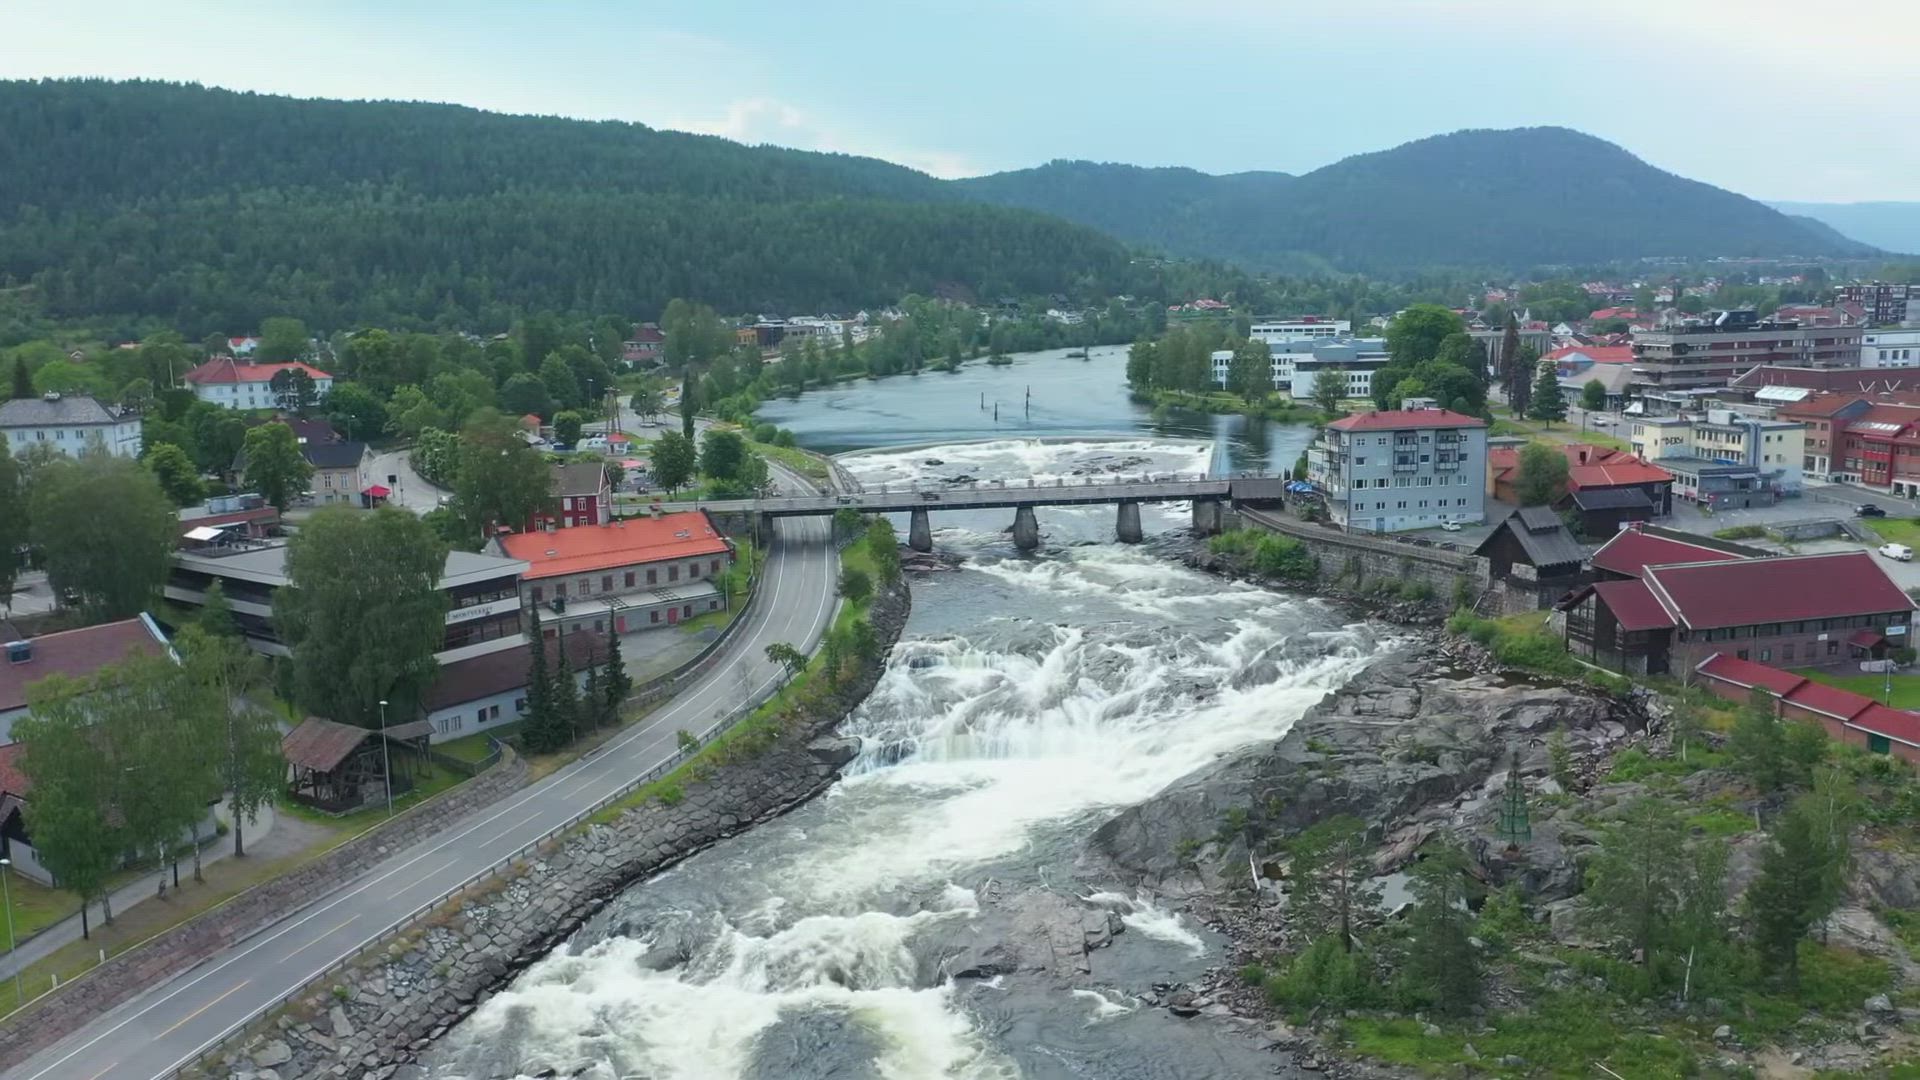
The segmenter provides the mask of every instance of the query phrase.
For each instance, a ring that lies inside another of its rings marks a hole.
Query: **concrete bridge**
[[[836,495],[776,497],[701,503],[713,514],[756,518],[757,530],[770,533],[773,521],[781,517],[828,516],[845,507],[864,513],[908,513],[910,517],[908,544],[917,551],[932,549],[930,514],[938,510],[1014,509],[1013,538],[1018,549],[1031,550],[1040,546],[1035,507],[1110,504],[1116,506],[1116,534],[1121,542],[1138,543],[1143,537],[1138,508],[1143,503],[1192,501],[1194,530],[1209,535],[1220,531],[1222,503],[1244,500],[1278,500],[1287,478],[1248,476],[1225,478],[1185,475],[1145,475],[1137,477],[1102,477],[1074,483],[1061,479],[1049,484],[1028,480],[941,486],[881,487]]]

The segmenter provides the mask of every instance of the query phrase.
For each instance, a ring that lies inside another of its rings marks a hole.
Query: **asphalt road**
[[[375,485],[389,486],[388,476],[396,478],[391,485],[392,494],[389,500],[392,505],[404,507],[423,514],[436,508],[440,497],[445,493],[419,476],[412,467],[408,449],[398,449],[379,454],[374,459],[368,473]]]
[[[779,679],[780,673],[765,657],[766,646],[779,641],[810,650],[834,614],[836,559],[824,520],[794,520],[778,525],[778,540],[767,559],[760,598],[719,665],[632,731],[510,798],[392,856],[322,900],[139,996],[6,1074],[15,1080],[147,1080],[169,1074],[340,959],[379,937],[413,909],[460,885],[674,754],[679,729],[701,731]]]

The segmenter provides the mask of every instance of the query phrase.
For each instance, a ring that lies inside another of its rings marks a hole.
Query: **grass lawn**
[[[500,725],[478,733],[434,745],[434,750],[465,761],[477,763],[485,759],[491,752],[491,741],[497,739],[503,741],[510,740],[519,730],[521,725],[518,721],[504,725]]]
[[[828,467],[822,460],[796,449],[748,440],[749,448],[759,454],[813,480],[824,481],[829,473]]]
[[[292,815],[316,824],[340,829],[343,834],[331,847],[373,827],[388,817],[388,811],[384,798],[374,805],[342,815],[331,815],[284,797],[276,807],[277,812]],[[415,785],[410,791],[395,793],[392,811],[397,814],[422,801],[449,789],[469,778],[448,768],[426,765],[414,773]]]
[[[1887,703],[1886,691],[1888,680],[1883,674],[1860,674],[1842,675],[1819,669],[1798,669],[1794,673],[1818,682],[1865,696],[1882,703]],[[1891,680],[1892,691],[1891,706],[1898,709],[1920,709],[1920,675],[1895,674]]]
[[[688,620],[682,621],[675,625],[680,633],[696,633],[711,629],[715,630],[723,628],[731,622],[737,612],[737,608],[730,608],[724,610],[709,612]]]
[[[1887,518],[1864,518],[1860,521],[1872,532],[1880,537],[1883,541],[1901,543],[1920,548],[1920,518],[1885,517]]]

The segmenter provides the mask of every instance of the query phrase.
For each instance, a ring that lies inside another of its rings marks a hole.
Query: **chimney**
[[[32,646],[30,642],[22,640],[8,642],[5,647],[9,664],[23,664],[32,660]]]
[[[1589,452],[1587,448],[1582,447],[1578,452],[1578,462],[1581,466],[1587,464]]]

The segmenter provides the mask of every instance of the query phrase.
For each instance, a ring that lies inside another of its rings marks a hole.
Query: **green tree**
[[[204,498],[204,487],[193,463],[185,450],[171,443],[147,445],[144,461],[169,499],[179,506],[193,506]]]
[[[179,529],[176,510],[151,473],[134,460],[106,455],[87,455],[77,460],[62,458],[40,470],[32,481],[29,535],[42,556],[56,595],[75,595],[86,618],[96,621],[130,618],[154,606],[170,567]]]
[[[314,714],[363,727],[378,726],[380,699],[413,700],[431,683],[436,669],[434,654],[444,642],[447,598],[437,587],[445,566],[447,547],[420,518],[400,509],[381,507],[369,512],[330,507],[313,514],[288,544],[287,569],[290,584],[274,593],[274,620],[283,640],[291,646],[295,699]]]
[[[57,673],[28,686],[29,711],[13,723],[12,738],[24,748],[18,765],[33,784],[33,797],[24,808],[25,820],[42,863],[66,889],[80,898],[83,936],[91,938],[87,910],[92,900],[99,897],[107,924],[113,919],[106,883],[126,849],[120,833],[120,818],[109,795],[115,770],[107,743],[96,734],[94,716],[87,706],[87,685]]]
[[[1484,985],[1478,956],[1471,942],[1472,918],[1467,909],[1467,863],[1457,848],[1446,846],[1427,852],[1411,871],[1409,888],[1416,902],[1408,922],[1409,938],[1407,957],[1401,973],[1403,997],[1447,1015],[1463,1015],[1479,1002]]]
[[[234,639],[242,636],[233,618],[231,603],[225,596],[224,586],[219,578],[213,578],[204,591],[201,605],[192,617],[191,626],[208,636],[223,639]]]
[[[680,432],[665,432],[652,446],[651,468],[654,484],[675,492],[693,478],[697,453],[692,442]]]
[[[562,354],[556,352],[545,358],[538,371],[539,378],[556,408],[572,408],[583,404],[583,396],[573,369]]]
[[[564,642],[557,639],[551,643],[544,637],[539,605],[529,608],[529,662],[527,708],[521,728],[520,739],[523,748],[531,753],[549,753],[564,745],[564,736],[555,723],[552,675],[548,665],[550,646],[564,647]]]
[[[1516,417],[1532,417],[1534,413],[1532,397],[1535,393],[1540,366],[1540,355],[1537,349],[1529,344],[1519,345],[1513,360],[1508,402],[1511,413]]]
[[[807,655],[786,642],[775,642],[765,647],[765,654],[768,660],[782,669],[785,674],[785,680],[789,680],[805,669],[808,661]]]
[[[1364,822],[1345,814],[1321,822],[1297,836],[1290,845],[1294,886],[1290,908],[1313,940],[1334,935],[1342,952],[1352,952],[1358,939],[1356,923],[1379,905],[1379,886],[1374,884]]]
[[[32,377],[24,356],[15,356],[11,376],[12,381],[10,396],[14,399],[27,399],[35,396]]]
[[[1522,449],[1515,484],[1516,495],[1522,506],[1546,506],[1559,499],[1565,490],[1570,468],[1566,456],[1556,448],[1538,443],[1529,443]]]
[[[626,699],[632,692],[633,682],[625,667],[619,634],[612,631],[610,627],[606,645],[606,661],[603,682],[605,697],[605,711],[610,720],[617,722]]]
[[[540,377],[528,372],[521,372],[512,376],[500,389],[501,409],[516,417],[532,415],[544,418],[553,414],[552,399],[545,384]]]
[[[1759,872],[1744,897],[1754,947],[1765,971],[1783,973],[1786,986],[1797,989],[1799,943],[1828,912],[1822,908],[1827,896],[1822,845],[1810,817],[1796,805],[1778,819],[1760,864]]]
[[[1271,352],[1266,342],[1256,339],[1249,339],[1234,345],[1229,363],[1226,380],[1228,390],[1250,403],[1263,399],[1273,390]]]
[[[554,507],[551,473],[543,457],[519,438],[514,422],[493,409],[480,409],[462,431],[459,440],[452,507],[474,535],[487,535],[491,525],[522,530],[537,512],[550,512]]]
[[[407,384],[396,388],[386,406],[387,421],[386,428],[389,432],[409,438],[417,438],[427,429],[445,429],[449,422],[443,409],[429,398],[423,389],[415,385]]]
[[[336,382],[322,404],[327,418],[349,440],[364,441],[374,438],[384,431],[387,421],[386,408],[380,398],[364,386],[356,382]]]
[[[568,410],[556,413],[553,419],[554,442],[570,446],[577,445],[580,440],[584,422],[580,412]]]
[[[1792,768],[1787,755],[1785,724],[1776,717],[1774,699],[1763,690],[1754,689],[1746,703],[1738,712],[1727,742],[1727,750],[1735,770],[1744,776],[1762,793],[1771,793],[1786,787],[1792,778]]]
[[[1588,898],[1597,921],[1627,944],[1643,966],[1651,964],[1681,906],[1682,886],[1688,877],[1685,825],[1673,805],[1664,799],[1641,798],[1630,803],[1588,867]]]
[[[723,481],[732,481],[740,479],[747,452],[744,441],[737,431],[709,428],[702,437],[699,464],[701,473],[709,479]]]
[[[1701,740],[1704,729],[1704,719],[1699,708],[1683,701],[1675,701],[1669,719],[1669,729],[1672,746],[1678,750],[1682,763],[1688,762],[1690,746]]]
[[[1599,379],[1592,379],[1583,385],[1581,395],[1581,407],[1587,412],[1595,412],[1604,410],[1607,402],[1607,392],[1604,384]]]
[[[244,857],[244,825],[277,797],[285,780],[286,768],[276,716],[269,702],[258,700],[268,681],[264,661],[237,634],[213,635],[197,624],[184,628],[176,641],[189,677],[206,691],[214,707],[208,709],[210,738],[196,739],[199,745],[213,748],[220,787],[229,795],[235,856]]]
[[[611,719],[601,678],[599,665],[589,662],[584,685],[581,689],[577,705],[578,718],[582,726],[592,728],[600,726]]]
[[[311,345],[308,330],[300,319],[288,317],[277,317],[264,320],[261,327],[261,334],[253,358],[258,363],[281,363],[301,360],[305,356]]]
[[[897,537],[890,522],[881,517],[876,517],[868,523],[864,540],[869,557],[874,564],[881,584],[890,586],[898,582],[901,575],[901,561]]]
[[[1498,359],[1499,377],[1510,407],[1516,416],[1523,416],[1531,386],[1532,372],[1522,363],[1522,347],[1517,316],[1510,309],[1506,315]]]
[[[1437,357],[1443,342],[1452,335],[1464,333],[1466,329],[1463,319],[1450,309],[1436,304],[1415,304],[1398,313],[1388,325],[1386,332],[1386,346],[1393,365],[1411,367]]]
[[[110,789],[116,809],[123,819],[122,836],[129,851],[153,856],[157,868],[165,866],[189,837],[219,785],[214,763],[202,739],[212,702],[211,695],[190,679],[173,657],[132,656],[97,673],[85,703],[99,737],[110,748]],[[158,894],[165,896],[166,879],[159,881]]]
[[[1337,417],[1345,414],[1344,403],[1346,397],[1347,374],[1344,368],[1336,366],[1315,372],[1310,397],[1315,408],[1326,416]]]
[[[551,696],[550,700],[552,737],[559,740],[558,747],[567,746],[577,739],[583,719],[580,685],[570,662],[564,640],[557,639],[551,683]]]
[[[838,584],[838,594],[853,604],[863,603],[871,597],[873,587],[871,578],[865,570],[851,566],[844,566],[841,572]]]
[[[293,428],[281,423],[264,423],[247,431],[242,450],[245,460],[243,484],[258,493],[263,499],[283,512],[307,490],[314,468],[306,461]]]
[[[629,407],[642,420],[650,422],[657,418],[663,407],[663,398],[660,390],[650,379],[631,395]]]
[[[1130,348],[1126,365],[1126,379],[1132,389],[1144,392],[1155,388],[1154,379],[1158,363],[1156,342],[1144,338],[1135,342]]]
[[[1526,413],[1527,418],[1549,424],[1564,420],[1569,409],[1553,366],[1540,364]]]
[[[29,497],[20,463],[11,452],[4,434],[0,432],[0,613],[8,610],[20,567],[18,550],[28,542],[30,516],[28,507]]]
[[[315,380],[302,368],[290,367],[276,371],[269,381],[269,389],[274,401],[274,407],[279,411],[301,417],[307,416],[318,404],[319,396]]]

